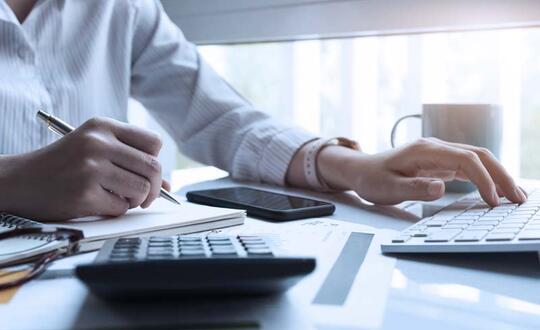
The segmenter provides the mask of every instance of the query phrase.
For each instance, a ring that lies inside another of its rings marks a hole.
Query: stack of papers
[[[212,207],[183,202],[180,206],[159,198],[147,209],[134,209],[129,211],[123,216],[114,218],[88,217],[77,219],[52,225],[82,230],[85,238],[80,242],[80,252],[90,251],[99,249],[107,239],[128,236],[166,235],[187,234],[244,224],[245,211],[241,210]]]

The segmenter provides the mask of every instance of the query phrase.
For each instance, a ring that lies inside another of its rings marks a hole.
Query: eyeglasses
[[[9,230],[0,233],[0,240],[22,237],[44,237],[51,241],[58,240],[66,240],[67,244],[65,248],[48,252],[40,255],[6,264],[3,268],[0,268],[0,290],[12,288],[23,284],[41,275],[54,260],[77,253],[78,247],[78,243],[83,237],[82,231],[66,228],[42,225],[44,226],[19,227]]]

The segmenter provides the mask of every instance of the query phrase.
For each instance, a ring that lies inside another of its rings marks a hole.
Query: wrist
[[[332,188],[336,190],[352,190],[355,186],[355,182],[361,170],[359,170],[361,166],[361,160],[366,156],[362,152],[342,146],[336,145],[334,146],[328,146],[321,150],[317,159],[317,165],[319,174],[326,183]]]

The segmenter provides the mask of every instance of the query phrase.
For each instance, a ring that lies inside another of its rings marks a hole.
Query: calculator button
[[[178,250],[179,252],[190,251],[205,251],[205,248],[201,246],[197,247],[187,247],[179,248]]]
[[[230,241],[230,237],[229,236],[215,235],[210,235],[206,238],[210,241]]]
[[[149,243],[148,246],[150,248],[160,248],[173,247],[173,244],[171,243]]]
[[[181,256],[205,256],[205,254],[204,250],[200,249],[196,250],[182,250],[180,253]]]
[[[138,244],[142,241],[141,240],[140,238],[121,238],[117,240],[116,244],[121,243]]]
[[[197,236],[179,236],[178,239],[181,242],[196,241],[200,242],[201,240],[201,238]]]
[[[168,237],[150,237],[149,240],[151,242],[172,242],[172,239]]]
[[[114,247],[113,251],[135,251],[139,249],[139,247],[137,246],[117,246],[119,247]]]
[[[233,246],[233,243],[229,241],[211,241],[208,243],[212,246]]]
[[[182,241],[178,243],[180,244],[178,245],[183,246],[202,246],[203,243],[200,241]]]
[[[229,246],[215,246],[217,247],[212,247],[212,249],[211,249],[213,252],[218,251],[227,251],[236,252],[236,250],[233,246],[227,247]]]
[[[169,255],[148,255],[147,258],[147,260],[167,260],[171,259],[171,256]]]
[[[110,258],[110,261],[113,262],[123,262],[134,261],[137,259],[133,257],[122,258],[118,257],[119,258]]]
[[[252,249],[247,249],[248,254],[251,255],[272,255],[272,251],[270,249],[264,248],[250,248]]]
[[[221,256],[227,255],[232,256],[237,256],[237,255],[236,251],[228,251],[222,250],[224,251],[219,250],[217,251],[212,251],[212,254],[218,256],[218,255]]]
[[[265,247],[268,245],[265,242],[261,241],[259,242],[248,242],[244,243],[244,245],[246,248],[249,247]]]

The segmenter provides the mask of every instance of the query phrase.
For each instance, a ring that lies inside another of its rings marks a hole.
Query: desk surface
[[[386,304],[381,324],[383,329],[401,329],[405,328],[426,329],[507,329],[540,328],[540,267],[537,254],[518,254],[470,255],[400,256],[396,261],[386,298]],[[81,283],[74,278],[52,275],[32,282],[21,288],[9,303],[0,304],[0,329],[23,328],[27,329],[94,328],[107,324],[107,329],[141,328],[188,328],[215,315],[226,313],[230,320],[227,327],[280,329],[291,328],[300,329],[309,325],[299,318],[300,312],[294,304],[279,297],[211,301],[203,300],[185,303],[167,301],[147,303],[142,302],[117,304],[105,303],[89,294]],[[332,218],[382,229],[402,230],[420,218],[422,212],[433,212],[459,196],[450,195],[435,203],[408,205],[401,207],[377,207],[364,204],[352,194],[339,194],[333,195],[311,194],[298,190],[264,187],[270,189],[329,200],[336,204],[336,211]],[[191,184],[182,188],[180,193],[190,190],[233,185],[230,180],[224,179],[195,183],[193,178],[202,172],[203,178],[218,178],[222,172],[205,169],[179,172],[173,179],[187,176],[192,179]],[[260,315],[265,321],[246,322],[242,316],[247,314]],[[90,259],[92,255],[77,257]]]

